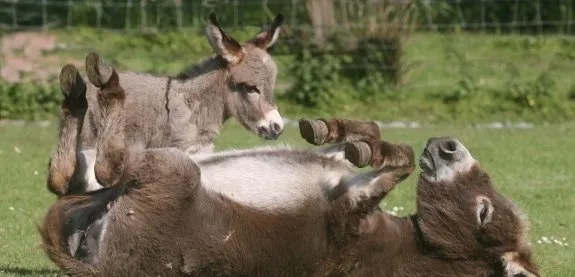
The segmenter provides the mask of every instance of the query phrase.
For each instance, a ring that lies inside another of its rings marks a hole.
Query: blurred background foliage
[[[0,28],[2,36],[0,95],[0,119],[41,119],[57,114],[61,95],[56,80],[60,68],[68,61],[81,66],[88,50],[96,50],[124,70],[174,75],[190,65],[208,57],[212,52],[203,33],[205,18],[214,10],[224,28],[238,40],[246,40],[272,21],[277,13],[284,13],[286,21],[279,41],[270,51],[276,59],[280,72],[277,84],[277,93],[282,111],[288,116],[331,115],[389,120],[416,120],[425,122],[507,120],[552,121],[571,120],[575,114],[575,90],[571,74],[575,57],[575,41],[572,36],[574,0],[282,0],[100,0],[0,0]]]

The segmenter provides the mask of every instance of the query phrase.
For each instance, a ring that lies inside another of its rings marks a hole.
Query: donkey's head
[[[271,56],[267,53],[266,49],[273,45],[278,37],[283,19],[281,14],[277,16],[268,30],[264,30],[248,41],[241,44],[229,35],[219,26],[215,14],[211,13],[207,28],[207,35],[212,47],[221,59],[225,62],[228,69],[227,84],[228,92],[226,96],[226,114],[235,118],[245,127],[265,139],[277,139],[283,131],[284,124],[274,100],[273,93],[277,71],[276,65]]]
[[[528,229],[526,219],[512,201],[499,193],[494,187],[488,174],[480,168],[478,163],[462,143],[454,138],[442,137],[429,139],[420,160],[422,171],[417,190],[418,223],[425,242],[437,254],[451,258],[475,260],[480,259],[493,265],[492,270],[504,276],[539,276],[531,255],[531,251],[526,239]]]

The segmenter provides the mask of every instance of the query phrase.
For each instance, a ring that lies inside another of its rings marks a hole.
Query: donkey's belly
[[[200,167],[202,180],[202,184],[208,191],[217,192],[238,203],[247,206],[266,210],[289,209],[300,207],[304,202],[322,199],[327,191],[337,185],[344,176],[353,174],[345,164],[332,160],[326,165],[324,156],[285,149],[277,150],[277,153],[271,152],[266,148],[237,151],[227,151],[216,153],[203,153],[190,156]],[[95,178],[94,167],[97,152],[93,149],[82,151],[78,161],[81,165],[85,188],[85,191],[93,191],[102,188]]]
[[[344,170],[327,169],[319,163],[286,163],[285,159],[270,157],[264,158],[256,156],[249,156],[221,161],[216,164],[208,164],[198,163],[201,170],[202,184],[207,190],[217,192],[238,203],[247,206],[265,210],[292,209],[300,207],[307,201],[324,199],[325,191],[338,184],[341,178],[348,172]]]

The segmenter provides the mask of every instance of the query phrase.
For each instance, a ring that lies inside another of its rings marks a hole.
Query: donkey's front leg
[[[380,150],[369,152],[370,149],[379,149],[380,133],[378,126],[375,122],[344,119],[318,119],[314,120],[306,119],[301,119],[299,122],[300,135],[309,143],[315,145],[334,144],[317,151],[323,155],[340,160],[347,160],[357,167],[363,167],[370,165],[373,167],[379,167],[383,162],[383,158],[380,154]],[[355,143],[361,141],[362,143]]]
[[[74,65],[68,64],[62,68],[59,76],[60,86],[64,99],[61,108],[61,114],[59,126],[59,140],[56,151],[52,155],[49,162],[49,168],[47,186],[50,191],[60,196],[67,194],[70,189],[69,187],[76,171],[77,163],[77,156],[80,152],[81,143],[80,136],[84,119],[88,105],[86,97],[86,85],[79,73]]]
[[[379,148],[384,159],[383,165],[373,171],[352,176],[341,180],[339,184],[331,190],[329,195],[332,200],[332,209],[334,221],[332,223],[332,234],[337,241],[342,244],[352,236],[361,232],[362,220],[370,213],[375,211],[383,198],[400,182],[410,175],[414,169],[414,155],[413,150],[410,146],[403,144],[393,144],[381,141]]]
[[[392,144],[381,140],[376,146],[365,151],[369,153],[377,151],[379,156],[383,157],[383,162],[381,166],[369,172],[363,173],[342,181],[332,192],[332,198],[339,199],[338,201],[343,201],[345,208],[351,212],[361,214],[369,213],[374,210],[385,196],[399,183],[409,176],[413,171],[415,167],[414,160],[414,153],[412,147],[406,144]]]

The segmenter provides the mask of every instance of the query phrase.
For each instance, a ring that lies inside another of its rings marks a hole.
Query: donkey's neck
[[[225,64],[218,56],[206,60],[200,64],[194,65],[180,73],[177,78],[181,82],[179,91],[190,108],[192,116],[191,120],[197,128],[198,140],[199,144],[209,144],[213,142],[224,122],[227,118],[225,110],[227,85],[226,86],[228,70]]]
[[[223,123],[226,97],[225,93],[227,89],[226,85],[228,70],[223,60],[218,56],[207,59],[199,64],[193,65],[179,74],[177,78],[182,81],[181,92],[185,94],[185,99],[192,109],[199,104],[203,107],[209,107],[211,111],[212,119],[219,119],[220,123]]]

